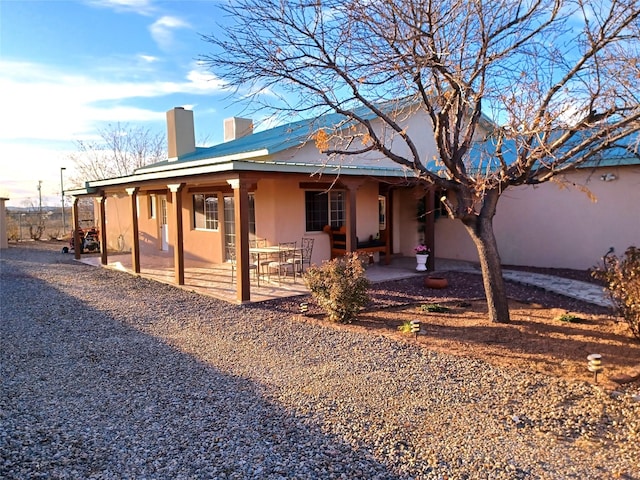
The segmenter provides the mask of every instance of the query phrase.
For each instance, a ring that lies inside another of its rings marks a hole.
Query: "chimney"
[[[167,122],[168,156],[170,161],[175,161],[181,156],[191,153],[195,151],[195,141],[194,128],[193,111],[184,109],[183,107],[176,107],[166,112]]]
[[[253,133],[253,121],[250,119],[236,117],[232,117],[224,120],[224,140],[225,142],[238,139]]]

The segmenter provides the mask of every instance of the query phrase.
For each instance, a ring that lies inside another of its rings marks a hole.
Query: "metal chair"
[[[277,271],[278,275],[278,283],[280,283],[284,271],[285,277],[290,268],[295,282],[296,272],[295,266],[292,261],[295,255],[297,242],[281,242],[278,246],[278,255],[277,260],[270,261],[268,265],[268,277],[270,282],[271,274],[273,271]]]
[[[226,245],[225,250],[225,261],[231,265],[231,283],[233,283],[235,277],[236,259],[236,250],[235,245]]]
[[[225,249],[226,251],[226,260],[231,266],[231,283],[233,283],[235,278],[235,272],[237,263],[236,258],[236,249],[235,245],[227,245]],[[257,281],[258,287],[260,284],[260,280],[257,263],[250,261],[248,268],[253,271]]]
[[[258,275],[265,273],[265,269],[272,260],[271,258],[265,258],[260,256],[260,254],[254,254],[252,257],[252,263],[256,263],[258,271]],[[257,238],[250,240],[250,248],[262,248],[267,247],[267,240],[260,238]]]
[[[311,259],[314,243],[314,238],[303,237],[301,243],[301,248],[299,252],[296,252],[295,256],[291,259],[289,261],[293,263],[298,273],[300,274],[304,273],[305,266],[306,264],[307,268],[311,266]]]

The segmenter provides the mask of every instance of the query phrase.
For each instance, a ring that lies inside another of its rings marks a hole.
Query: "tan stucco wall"
[[[131,250],[131,217],[129,204],[130,200],[126,193],[117,196],[113,195],[107,195],[105,203],[107,247],[107,252],[125,252]]]
[[[215,231],[195,229],[193,210],[193,194],[189,193],[184,188],[181,193],[182,197],[183,236],[185,263],[189,267],[189,262],[202,263],[220,263],[224,260],[223,229],[224,213],[223,196],[219,193],[219,229]],[[172,227],[176,221],[173,217],[171,204],[169,204],[169,239],[170,249],[173,249],[173,234]]]
[[[401,254],[405,256],[411,256],[415,255],[414,249],[421,238],[421,234],[418,231],[418,223],[416,218],[417,212],[417,206],[420,196],[424,194],[422,189],[412,188],[406,188],[393,191],[393,199],[394,239],[393,252]]]
[[[616,254],[622,254],[629,245],[640,245],[640,167],[633,166],[590,170],[583,170],[566,175],[567,182],[586,186],[595,196],[598,201],[592,202],[586,194],[575,187],[561,189],[557,184],[548,183],[535,187],[529,186],[508,189],[501,197],[494,222],[495,231],[503,264],[528,265],[546,267],[586,269],[595,265],[612,245],[615,249]],[[436,243],[439,257],[477,261],[477,255],[473,244],[459,221],[441,219],[436,222]],[[618,179],[608,182],[601,181],[600,176],[607,173],[614,173]]]
[[[315,239],[312,257],[312,263],[318,264],[330,258],[330,249],[328,235],[322,232],[305,232],[305,190],[300,188],[300,178],[294,179],[283,178],[262,180],[258,182],[258,187],[255,193],[256,223],[256,233],[258,237],[265,238],[272,244],[287,241],[297,241],[299,245],[303,236]],[[370,181],[364,184],[358,189],[356,196],[357,209],[356,228],[356,234],[361,239],[368,239],[370,235],[375,236],[378,232],[378,213],[377,209],[378,183]]]
[[[148,251],[155,251],[161,248],[159,241],[158,221],[157,218],[151,218],[151,208],[150,210],[151,196],[144,194],[140,194],[137,199],[137,210],[139,231],[140,245],[141,252]]]
[[[305,232],[305,190],[299,187],[302,177],[284,177],[280,179],[264,179],[259,181],[255,193],[256,223],[256,236],[267,239],[272,246],[287,241],[297,241],[299,245],[303,236],[315,239],[312,262],[318,264],[330,258],[329,239],[324,232]],[[219,211],[220,228],[215,231],[195,229],[193,215],[193,196],[185,187],[182,192],[183,237],[186,266],[222,262],[224,257],[224,219],[223,196],[219,194]],[[107,244],[110,252],[129,252],[131,248],[131,230],[130,197],[124,193],[116,195],[108,195],[105,207],[106,215]],[[378,183],[373,181],[367,181],[357,190],[357,236],[364,240],[378,233]],[[138,195],[138,216],[141,263],[144,268],[144,254],[154,254],[162,248],[159,228],[160,202],[158,197],[156,217],[150,218],[150,195],[143,192]],[[173,252],[173,234],[172,227],[175,223],[172,206],[168,204],[169,236],[169,253]]]

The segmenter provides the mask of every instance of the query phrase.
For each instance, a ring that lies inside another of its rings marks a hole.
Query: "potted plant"
[[[429,247],[428,247],[423,243],[419,243],[414,249],[416,256],[417,265],[416,267],[416,271],[426,271],[427,269],[426,264],[430,251]]]

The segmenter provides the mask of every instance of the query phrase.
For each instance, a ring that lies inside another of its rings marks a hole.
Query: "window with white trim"
[[[321,231],[325,225],[330,225],[337,228],[345,224],[345,192],[336,190],[327,191],[319,191],[309,190],[305,192],[305,227],[307,232],[316,231]]]
[[[155,219],[156,217],[157,203],[157,198],[155,194],[151,194],[149,197],[149,218],[151,219]]]
[[[196,229],[214,230],[218,230],[219,225],[218,198],[217,194],[193,194],[194,225]]]

